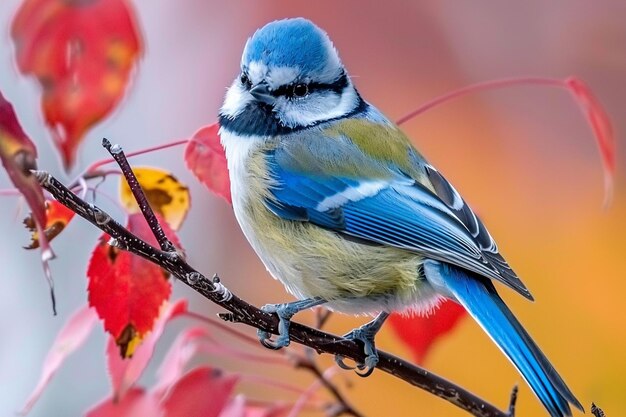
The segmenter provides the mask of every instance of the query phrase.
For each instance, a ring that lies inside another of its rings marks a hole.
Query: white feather
[[[247,166],[249,158],[255,149],[267,139],[260,136],[247,136],[243,138],[226,130],[222,127],[219,132],[221,142],[225,150],[231,185],[231,192],[235,209],[238,205],[235,200],[244,200],[247,194],[247,178],[250,174]]]
[[[262,62],[258,61],[254,61],[249,63],[247,70],[248,77],[254,86],[265,79],[268,72],[268,67]]]
[[[249,102],[253,100],[253,98],[240,83],[239,79],[236,79],[227,91],[224,102],[220,111],[221,114],[230,118],[234,118],[241,113]]]
[[[365,198],[373,196],[389,185],[388,181],[370,181],[361,183],[357,186],[348,188],[336,194],[327,197],[320,201],[316,207],[316,210],[322,212],[341,206],[348,202],[355,202]]]
[[[290,67],[272,67],[270,71],[267,74],[265,80],[268,84],[271,89],[276,89],[283,85],[287,85],[291,84],[295,82],[299,75],[299,71],[297,69]],[[255,82],[253,79],[253,83]]]

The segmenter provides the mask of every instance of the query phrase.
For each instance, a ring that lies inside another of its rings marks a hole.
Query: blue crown
[[[270,67],[287,67],[299,69],[302,73],[313,74],[320,74],[328,70],[327,66],[330,64],[336,66],[339,61],[335,51],[326,33],[310,21],[303,18],[291,18],[272,22],[257,30],[247,43],[241,62],[244,67],[255,61],[259,61]]]

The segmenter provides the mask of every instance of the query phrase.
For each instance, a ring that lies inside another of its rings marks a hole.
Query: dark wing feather
[[[497,269],[504,279],[516,284],[514,286],[525,289],[523,295],[532,301],[534,299],[528,290],[499,252],[497,244],[487,230],[483,223],[464,200],[452,185],[432,166],[426,164],[425,169],[426,173],[436,193],[441,199],[463,224],[472,235],[486,259]]]

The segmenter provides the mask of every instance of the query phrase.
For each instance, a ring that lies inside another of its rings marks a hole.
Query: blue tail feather
[[[449,265],[440,264],[439,275],[447,288],[481,326],[498,346],[514,364],[552,417],[560,417],[571,416],[570,403],[582,411],[584,411],[582,406],[550,363],[497,293],[493,284],[489,281],[479,279],[470,273]]]

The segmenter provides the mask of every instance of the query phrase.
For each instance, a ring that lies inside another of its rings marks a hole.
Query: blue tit
[[[429,311],[445,297],[461,304],[514,364],[552,417],[571,416],[570,403],[582,410],[582,406],[497,293],[494,283],[501,283],[532,301],[531,293],[501,255],[490,233],[450,183],[415,149],[402,131],[359,95],[327,34],[307,19],[297,18],[272,22],[255,32],[245,45],[241,62],[241,71],[228,90],[219,115],[220,134],[228,162],[234,212],[244,234],[272,276],[280,281],[299,301],[263,306],[266,312],[276,313],[280,320],[278,337],[272,341],[269,334],[260,331],[260,339],[267,347],[280,348],[289,345],[289,321],[295,313],[322,304],[335,311],[354,314],[378,314],[374,320],[344,336],[363,342],[366,358],[359,368],[369,374],[379,360],[373,338],[391,311]]]

